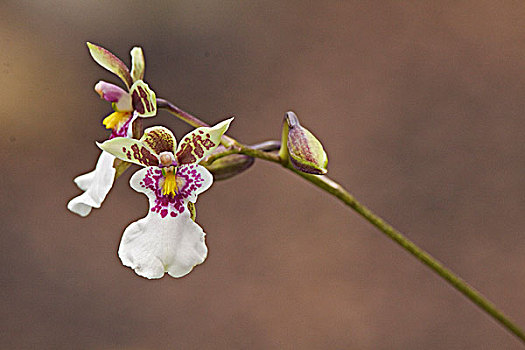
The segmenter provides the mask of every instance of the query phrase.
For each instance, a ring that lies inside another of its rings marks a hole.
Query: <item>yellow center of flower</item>
[[[171,167],[167,168],[163,168],[162,171],[164,178],[164,182],[162,188],[162,194],[165,195],[177,195],[178,193],[178,180],[176,174],[176,168],[174,167]]]
[[[116,130],[128,120],[130,116],[130,112],[114,112],[108,116],[103,120],[103,124],[107,129],[111,129]]]

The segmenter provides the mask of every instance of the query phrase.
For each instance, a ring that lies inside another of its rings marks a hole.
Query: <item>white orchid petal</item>
[[[100,155],[95,168],[92,172],[81,175],[74,180],[78,187],[85,192],[82,194],[74,198],[68,203],[67,208],[71,211],[81,216],[86,216],[90,213],[92,208],[99,208],[113,185],[115,173],[115,169],[113,168],[113,164],[115,157],[106,152],[102,152]]]
[[[189,273],[195,265],[202,263],[205,259],[207,254],[207,248],[204,241],[205,234],[200,226],[193,221],[188,206],[188,202],[195,202],[199,194],[209,188],[214,180],[210,172],[203,167],[195,164],[181,165],[176,170],[177,191],[173,194],[163,194],[164,181],[168,181],[163,172],[164,168],[153,166],[141,169],[130,178],[130,186],[137,191],[146,194],[149,200],[150,209],[146,217],[133,223],[125,229],[119,249],[119,256],[123,264],[134,269],[138,275],[148,278],[161,278],[166,272],[174,277],[181,277]]]
[[[87,190],[92,182],[96,172],[95,170],[91,171],[91,172],[81,175],[77,177],[73,180],[76,185],[83,191],[87,191]]]
[[[207,256],[207,249],[204,239],[205,234],[200,226],[192,221],[188,211],[174,217],[161,218],[157,213],[150,211],[146,217],[135,222],[128,226],[124,232],[119,249],[118,254],[123,264],[135,270],[138,275],[151,279],[163,277],[165,272],[176,278],[181,277],[189,273],[195,265],[201,264]]]
[[[191,191],[188,191],[188,195],[187,197],[190,202],[195,203],[199,194],[205,191],[210,188],[213,183],[213,175],[204,167],[200,165],[183,165],[178,167],[177,175],[188,175],[195,171],[198,177],[202,179],[200,186]],[[195,177],[196,175],[190,175]]]
[[[130,138],[134,137],[133,136],[133,122],[138,118],[138,114],[135,112],[134,112],[131,117],[127,126],[127,136]]]

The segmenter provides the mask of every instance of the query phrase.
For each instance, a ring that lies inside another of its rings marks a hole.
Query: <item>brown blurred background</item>
[[[99,153],[93,141],[104,140],[107,134],[100,122],[111,110],[92,90],[97,80],[120,81],[93,62],[84,43],[89,40],[110,49],[129,65],[129,51],[134,44],[144,47],[147,65],[146,80],[158,94],[211,123],[236,115],[230,134],[249,144],[279,137],[283,114],[290,109],[322,140],[329,155],[329,175],[346,186],[355,196],[481,291],[513,319],[525,328],[525,143],[525,63],[525,3],[521,1],[433,1],[425,2],[369,1],[107,1],[0,1],[1,139],[2,183],[1,326],[0,349],[516,349],[521,344],[450,286],[341,203],[276,165],[259,161],[244,175],[215,185],[198,199],[198,221],[208,234],[209,259],[185,278],[147,281],[121,265],[116,253],[124,227],[146,214],[147,198],[128,187],[129,172],[114,186],[102,208],[83,219],[65,210],[67,201],[80,193],[71,180],[92,169]],[[162,111],[145,125],[169,125],[179,138],[191,128]]]

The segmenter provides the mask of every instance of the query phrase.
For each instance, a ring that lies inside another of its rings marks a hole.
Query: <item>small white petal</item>
[[[189,273],[195,265],[201,264],[207,256],[207,249],[204,239],[205,234],[200,226],[191,220],[188,210],[178,216],[161,218],[158,214],[150,211],[146,217],[135,222],[128,226],[124,232],[119,249],[118,254],[123,264],[135,270],[138,275],[151,279],[163,277],[165,272],[175,278],[181,277]]]
[[[81,190],[85,191],[84,193],[74,198],[68,203],[67,208],[71,211],[81,216],[86,216],[90,213],[92,208],[99,208],[112,186],[114,181],[115,171],[113,164],[115,157],[108,153],[103,151],[99,157],[95,168],[92,172],[78,176],[74,181]]]
[[[133,122],[138,118],[138,114],[135,112],[133,112],[131,119],[128,124],[127,135],[130,138],[134,137],[133,136]]]

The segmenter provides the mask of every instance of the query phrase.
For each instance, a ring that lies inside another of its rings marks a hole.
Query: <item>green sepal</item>
[[[142,48],[138,47],[133,47],[133,48],[130,53],[131,55],[131,75],[133,82],[144,79],[145,65],[145,61],[143,53]]]
[[[133,83],[129,70],[126,66],[121,60],[106,49],[97,45],[87,42],[87,46],[92,57],[96,62],[104,68],[108,70],[121,78],[121,79],[129,89]]]

